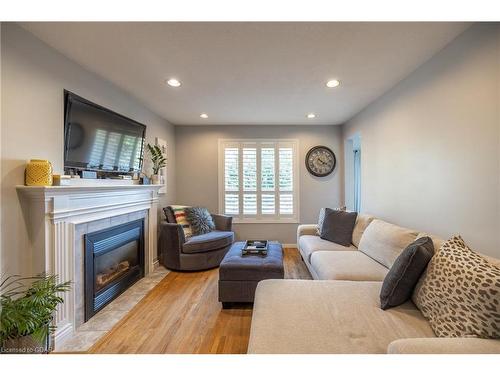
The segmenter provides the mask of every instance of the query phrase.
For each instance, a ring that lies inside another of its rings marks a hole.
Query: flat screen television
[[[64,165],[66,169],[87,170],[126,174],[140,171],[142,166],[144,142],[146,126],[138,122],[89,101],[75,94],[65,90],[64,95],[65,99],[64,134]]]

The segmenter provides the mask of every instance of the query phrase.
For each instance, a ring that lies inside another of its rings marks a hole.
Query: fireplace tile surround
[[[72,280],[73,288],[63,296],[65,301],[56,312],[57,329],[54,335],[54,345],[56,351],[64,347],[66,342],[78,341],[78,336],[87,335],[86,344],[91,337],[95,338],[101,330],[85,330],[84,324],[83,271],[84,259],[84,234],[97,231],[135,220],[144,219],[145,278],[140,280],[93,317],[105,312],[107,308],[116,302],[116,306],[132,306],[139,301],[138,295],[126,294],[132,288],[140,288],[141,284],[155,268],[155,253],[157,245],[158,193],[159,185],[140,185],[117,183],[89,184],[67,186],[37,187],[18,186],[17,189],[26,223],[29,240],[32,263],[29,270],[31,274],[43,272],[57,274],[61,281]],[[115,310],[107,324],[114,324],[125,310]],[[95,318],[86,323],[97,322]],[[94,332],[83,335],[79,332]],[[150,286],[153,284],[144,282]]]

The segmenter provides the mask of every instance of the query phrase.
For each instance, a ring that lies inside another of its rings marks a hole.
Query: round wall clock
[[[333,151],[327,147],[323,146],[315,146],[308,151],[305,161],[307,170],[313,175],[319,177],[324,177],[332,173],[335,168],[336,164],[336,159],[335,155]]]

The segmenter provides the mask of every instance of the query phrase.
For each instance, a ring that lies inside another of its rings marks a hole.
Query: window
[[[219,211],[223,213],[234,217],[235,222],[298,222],[298,201],[297,140],[219,140]]]

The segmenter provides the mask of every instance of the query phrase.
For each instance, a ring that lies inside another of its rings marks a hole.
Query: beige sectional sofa
[[[385,276],[395,260],[404,248],[416,239],[428,234],[394,225],[364,214],[359,214],[356,222],[351,246],[345,247],[322,239],[318,236],[317,225],[300,225],[297,232],[297,242],[300,253],[314,280],[266,280],[259,283],[256,291],[248,353],[471,353],[500,353],[500,340],[491,340],[472,338],[436,338],[428,322],[414,304],[409,301],[397,307],[386,310],[380,309],[380,289]],[[436,249],[442,245],[443,240],[430,234]],[[500,260],[489,258],[492,262],[500,264]]]

